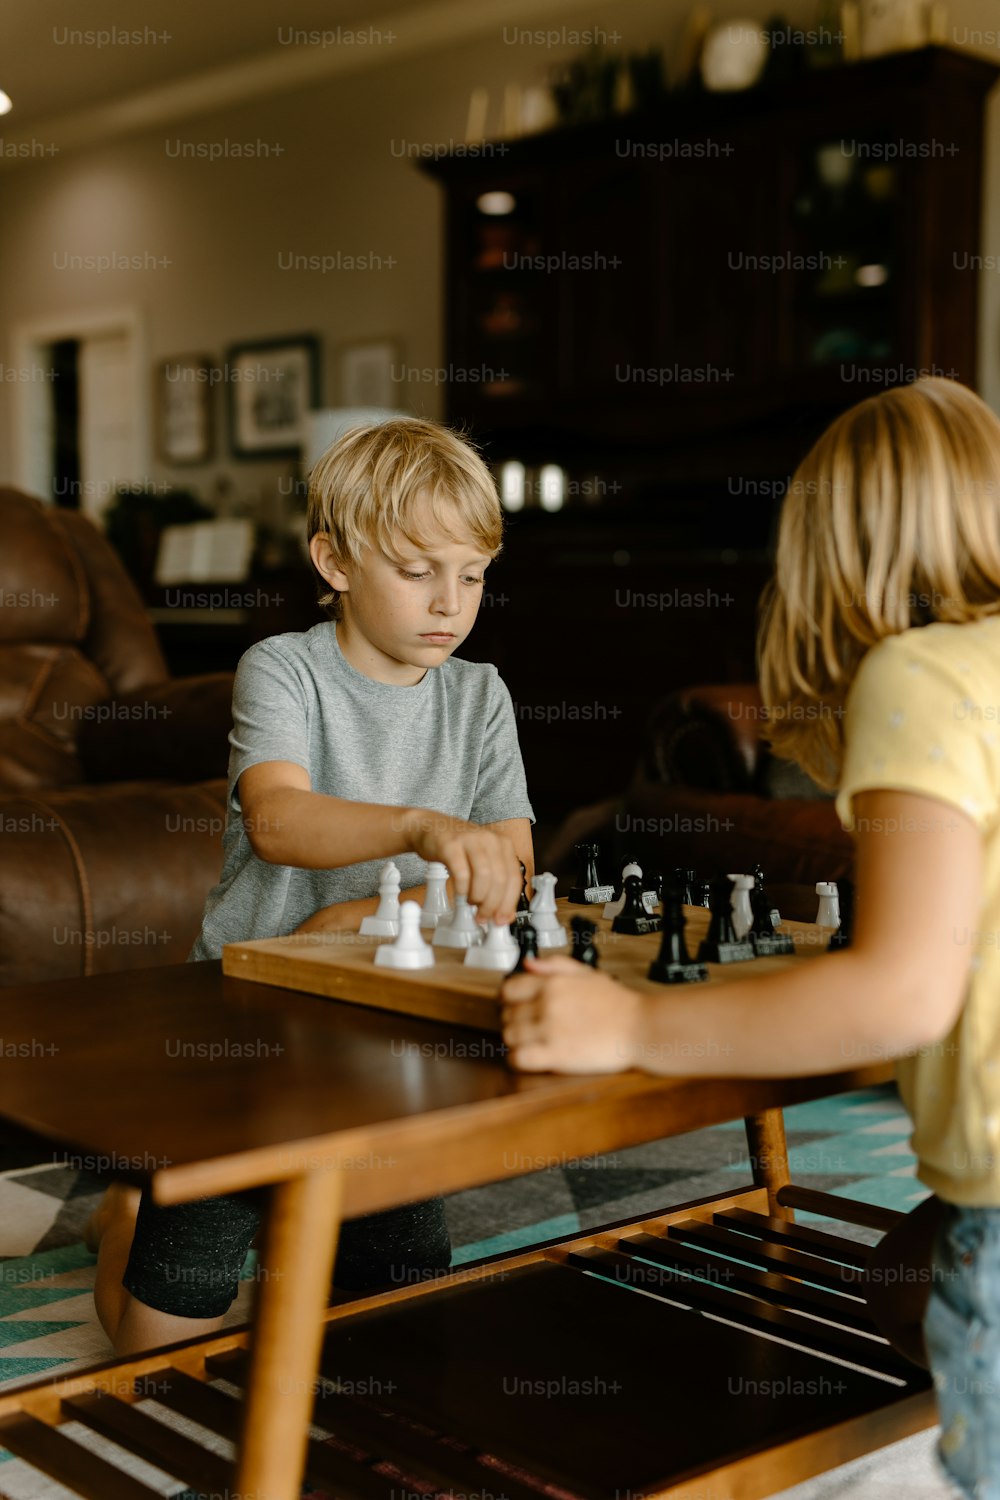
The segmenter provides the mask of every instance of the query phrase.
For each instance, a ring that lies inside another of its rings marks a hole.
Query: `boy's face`
[[[431,535],[426,548],[418,548],[399,535],[395,557],[369,546],[358,563],[338,563],[331,554],[327,538],[317,535],[309,545],[318,568],[341,595],[342,619],[337,629],[341,648],[350,664],[378,680],[400,683],[417,683],[428,668],[440,665],[462,643],[472,629],[481,603],[485,570],[491,560],[470,535],[456,541],[444,534]]]

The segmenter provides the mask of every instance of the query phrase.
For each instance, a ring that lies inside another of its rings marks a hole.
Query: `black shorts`
[[[265,1189],[164,1207],[155,1205],[145,1191],[142,1196],[131,1253],[123,1279],[124,1288],[140,1302],[163,1313],[190,1318],[215,1318],[226,1312],[237,1294],[241,1270],[266,1206]],[[422,1280],[447,1270],[451,1262],[451,1245],[444,1214],[444,1200],[439,1197],[341,1223],[332,1283],[340,1289],[358,1291]]]

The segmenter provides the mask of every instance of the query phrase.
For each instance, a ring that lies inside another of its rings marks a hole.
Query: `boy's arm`
[[[354,802],[313,792],[307,770],[291,762],[269,761],[248,768],[239,778],[238,788],[244,824],[255,855],[268,862],[302,868],[329,869],[410,852],[447,864],[456,890],[478,906],[484,918],[512,921],[522,883],[514,845],[508,835],[430,810]],[[369,903],[343,903],[357,908],[358,917],[375,906]]]
[[[506,837],[513,844],[518,860],[525,865],[527,880],[528,894],[531,894],[533,878],[535,871],[533,846],[531,830],[532,825],[528,818],[515,818],[484,825],[493,831]]]
[[[971,934],[982,914],[982,835],[973,821],[950,804],[911,793],[872,789],[854,798],[861,829],[856,838],[858,899],[855,931],[849,949],[796,964],[775,975],[735,979],[709,988],[686,986],[650,997],[621,985],[599,971],[582,972],[568,959],[529,960],[529,971],[505,983],[505,1036],[515,1068],[561,1072],[615,1072],[635,1067],[654,1074],[717,1076],[802,1076],[868,1065],[941,1043],[955,1022],[965,995],[972,956]]]
[[[374,913],[378,905],[378,896],[358,900],[336,903],[320,909],[297,928],[297,932],[357,930],[364,916]],[[534,871],[530,821],[526,819],[512,819],[486,826],[508,838],[514,846],[515,852],[526,867],[529,892]],[[424,884],[401,892],[401,898],[423,902],[426,890]]]

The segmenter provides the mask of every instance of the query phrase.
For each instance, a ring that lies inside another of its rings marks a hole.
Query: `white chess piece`
[[[414,901],[404,901],[400,906],[399,934],[394,943],[381,945],[375,952],[374,963],[378,966],[401,969],[418,969],[433,966],[435,961],[432,948],[423,939],[420,932],[420,905]]]
[[[453,915],[450,921],[441,921],[434,931],[432,942],[434,947],[467,948],[479,945],[483,936],[483,930],[475,920],[476,906],[470,906],[465,895],[456,895]]]
[[[469,948],[466,953],[464,962],[468,966],[509,973],[517,963],[519,956],[519,946],[506,924],[489,923],[485,940],[481,945]]]
[[[732,920],[736,939],[741,942],[750,931],[753,925],[753,912],[751,903],[750,892],[755,886],[754,876],[742,874],[730,874],[729,878],[735,883],[731,901]]]
[[[816,919],[816,925],[831,932],[840,928],[839,894],[835,882],[817,882],[815,889],[820,899]]]
[[[612,919],[620,913],[624,907],[625,902],[624,885],[625,879],[633,875],[641,877],[642,873],[641,867],[633,862],[624,866],[621,875],[621,885],[622,893],[618,899],[607,903],[604,908],[602,916],[606,919]]]
[[[530,903],[531,923],[537,933],[538,949],[568,946],[568,935],[558,920],[555,894],[556,876],[550,873],[544,873],[533,876],[534,894]]]
[[[431,929],[436,928],[440,922],[451,917],[452,911],[448,901],[446,887],[449,873],[444,863],[436,862],[429,862],[426,881],[426,892],[420,918],[420,927]]]
[[[363,918],[360,929],[362,935],[395,937],[399,930],[399,909],[400,873],[398,867],[391,861],[383,866],[380,874],[379,893],[379,905],[376,912]]]

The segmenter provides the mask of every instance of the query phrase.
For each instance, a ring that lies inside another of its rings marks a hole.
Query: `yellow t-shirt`
[[[955,1025],[944,1040],[896,1062],[899,1090],[915,1125],[912,1138],[920,1179],[943,1199],[965,1206],[1000,1206],[1000,616],[981,621],[964,624],[934,623],[882,640],[864,657],[847,699],[845,725],[846,756],[836,808],[846,829],[856,831],[851,799],[862,790],[884,788],[921,794],[942,804],[941,818],[949,818],[949,807],[961,809],[980,829],[984,842],[983,904],[953,936],[972,950],[967,995]]]

